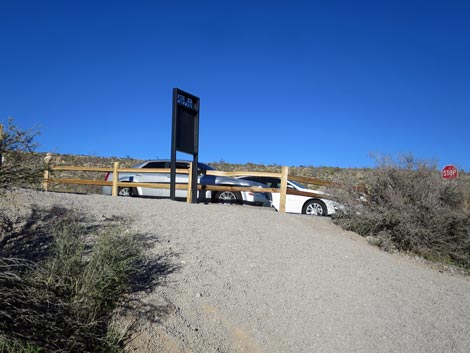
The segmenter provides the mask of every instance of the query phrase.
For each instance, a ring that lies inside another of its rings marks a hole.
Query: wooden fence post
[[[118,196],[118,188],[117,184],[119,179],[118,171],[119,167],[119,162],[114,162],[113,171],[113,177],[112,192],[112,196]]]
[[[281,213],[285,213],[286,201],[287,189],[288,171],[288,167],[284,166],[282,167],[281,176],[281,184],[280,197],[280,201],[279,212]]]
[[[49,188],[50,171],[50,167],[49,164],[52,157],[52,155],[49,151],[44,158],[44,165],[45,167],[43,179],[43,185],[42,183],[43,190],[47,192]]]
[[[192,201],[192,172],[193,162],[189,163],[189,168],[188,172],[189,172],[188,176],[187,193],[187,198],[186,202],[189,203],[193,202]]]
[[[49,181],[49,170],[46,169],[44,172],[43,183],[43,190],[47,192],[48,191]]]

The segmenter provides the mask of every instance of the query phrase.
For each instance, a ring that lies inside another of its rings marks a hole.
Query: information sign
[[[193,155],[193,164],[192,183],[191,187],[192,193],[192,202],[195,203],[197,199],[197,176],[199,133],[199,113],[200,99],[194,95],[174,87],[173,92],[172,136],[170,188],[170,199],[175,200],[176,170],[176,155],[177,151]]]

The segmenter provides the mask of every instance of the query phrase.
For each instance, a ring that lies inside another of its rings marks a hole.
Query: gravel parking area
[[[131,218],[130,231],[148,235],[148,253],[166,256],[176,269],[167,275],[165,282],[147,293],[139,293],[141,304],[149,308],[147,315],[141,318],[140,329],[128,349],[135,352],[255,352],[297,353],[308,352],[402,352],[470,353],[470,278],[448,272],[441,272],[416,259],[396,254],[389,254],[369,245],[363,238],[338,228],[327,218],[275,213],[272,209],[245,206],[195,205],[167,200],[120,198],[98,195],[81,195],[50,193],[20,190],[11,202],[20,213],[23,205],[36,204],[43,206],[61,205],[89,213],[98,220],[121,216]]]

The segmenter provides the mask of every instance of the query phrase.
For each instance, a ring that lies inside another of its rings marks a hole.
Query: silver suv
[[[118,196],[130,196],[159,197],[164,198],[170,196],[170,190],[165,188],[155,188],[133,187],[131,182],[156,183],[170,183],[170,173],[157,173],[119,173],[119,182],[130,182],[129,187],[120,187],[118,190]],[[240,192],[227,190],[214,192],[208,191],[204,193],[198,192],[198,200],[226,203],[248,204],[262,206],[270,205],[270,193],[244,191]],[[213,176],[205,174],[208,170],[216,170],[209,165],[202,163],[198,163],[198,184],[203,185],[261,187],[265,185],[258,182],[221,176]],[[171,166],[171,160],[148,160],[137,164],[132,167],[133,169],[158,168],[164,168],[169,169]],[[187,184],[188,180],[188,174],[176,173],[176,183]],[[176,163],[176,169],[189,169],[189,165],[190,161],[178,160]],[[177,199],[186,199],[187,195],[187,190],[177,190],[174,191]],[[110,186],[105,186],[101,188],[103,194],[110,195],[112,191]],[[105,180],[112,180],[112,173],[108,173]]]

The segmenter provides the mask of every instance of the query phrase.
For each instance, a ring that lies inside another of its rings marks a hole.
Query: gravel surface
[[[443,273],[416,259],[380,251],[355,234],[341,230],[327,218],[280,214],[269,209],[244,206],[194,205],[166,200],[114,198],[108,196],[47,193],[21,190],[9,201],[19,212],[26,203],[44,206],[61,205],[89,213],[98,219],[106,220],[118,216],[129,217],[131,231],[148,235],[148,250],[151,254],[164,255],[175,270],[166,276],[165,282],[148,293],[139,293],[139,299],[148,311],[146,316],[140,318],[140,328],[128,350],[135,352],[254,352],[297,353],[306,352],[403,352],[470,353],[470,279],[457,274]]]

